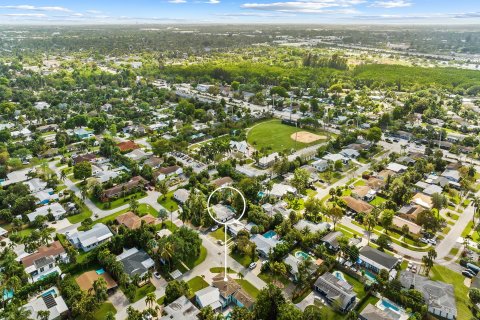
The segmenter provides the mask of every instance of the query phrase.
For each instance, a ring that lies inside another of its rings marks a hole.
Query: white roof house
[[[29,318],[34,319],[38,319],[38,311],[49,311],[49,320],[58,319],[65,313],[68,311],[68,307],[56,287],[53,287],[48,289],[30,301],[22,307],[26,310],[31,312]]]
[[[432,195],[436,193],[441,194],[443,192],[443,188],[442,187],[437,185],[430,184],[423,190],[423,194],[424,193],[431,196]]]
[[[216,220],[223,222],[229,221],[231,219],[235,216],[235,212],[231,209],[224,205],[220,204],[216,204],[211,207],[211,211],[215,212]]]
[[[323,159],[319,159],[311,163],[311,166],[315,168],[317,171],[322,172],[326,171],[329,167],[329,163],[328,161]]]
[[[29,221],[33,222],[37,216],[46,216],[50,213],[54,216],[55,220],[58,220],[63,217],[63,216],[66,212],[66,211],[62,206],[60,203],[56,202],[51,204],[50,204],[37,208],[34,212],[27,214]]]
[[[340,150],[340,154],[348,158],[356,158],[360,156],[360,154],[357,150],[353,149],[346,148],[341,151]]]
[[[441,175],[441,176],[446,178],[451,181],[455,182],[459,182],[460,178],[460,174],[458,170],[446,169]]]
[[[196,292],[195,297],[196,301],[201,308],[208,307],[206,306],[211,306],[213,310],[215,310],[221,307],[222,305],[220,301],[220,294],[219,289],[211,286],[210,286]]]
[[[345,162],[349,160],[346,157],[339,153],[336,154],[329,154],[325,155],[322,159],[332,162],[340,161]]]
[[[318,231],[322,232],[326,230],[331,228],[331,224],[324,222],[318,223],[314,223],[307,220],[302,219],[297,222],[298,223],[294,226],[297,230],[301,231],[307,227],[310,231],[310,232],[314,233]]]
[[[295,193],[297,192],[296,188],[293,187],[289,185],[283,184],[275,184],[272,186],[272,190],[270,191],[270,195],[277,197],[282,197],[288,193]]]
[[[190,191],[185,189],[177,189],[174,193],[173,195],[174,199],[183,204],[187,201],[190,195]]]
[[[19,170],[11,172],[7,174],[7,178],[5,181],[1,182],[0,181],[0,185],[7,185],[25,181],[29,179],[28,174],[28,173],[36,171],[35,170],[31,168],[27,168],[25,169]]]
[[[279,154],[276,152],[269,155],[263,157],[259,159],[258,164],[261,167],[266,168],[270,166],[274,163],[277,158],[279,158]]]
[[[394,172],[397,173],[403,172],[408,169],[408,167],[394,162],[390,162],[387,166],[387,168],[386,169]]]
[[[25,182],[25,183],[29,188],[32,193],[35,193],[44,190],[47,186],[47,182],[44,181],[38,178],[34,178],[32,179]]]
[[[102,223],[98,223],[93,226],[92,229],[85,231],[80,231],[72,233],[67,232],[66,234],[67,238],[75,247],[83,249],[85,251],[89,251],[96,247],[100,244],[110,239],[113,235],[110,230],[106,225]]]
[[[247,142],[245,141],[239,141],[241,142],[234,141],[230,141],[230,145],[231,149],[237,152],[247,155],[248,153],[249,148]]]

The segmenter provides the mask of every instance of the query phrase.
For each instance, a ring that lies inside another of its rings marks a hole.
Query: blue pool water
[[[392,310],[398,312],[400,311],[399,307],[398,307],[389,301],[385,299],[383,299],[382,298],[381,303],[384,307]]]
[[[346,280],[342,272],[338,271],[334,271],[333,274],[336,278],[342,281],[345,281],[346,283]]]
[[[265,194],[263,193],[265,192],[260,191],[259,193],[258,191],[258,196],[259,198],[263,198]]]
[[[43,293],[42,296],[46,296],[50,294],[55,295],[56,293],[54,289],[52,289],[48,291]]]
[[[13,298],[14,294],[14,292],[15,291],[11,290],[4,289],[3,296],[3,300],[7,300]]]
[[[103,268],[96,270],[96,273],[99,275],[103,274],[105,272]]]
[[[55,271],[48,274],[44,275],[43,275],[38,278],[38,280],[42,280],[49,276],[54,274],[58,275],[58,273],[59,272]]]
[[[277,235],[275,231],[271,230],[270,230],[264,234],[262,235],[266,238],[273,238],[277,236],[275,235]]]
[[[310,256],[306,253],[302,251],[298,251],[295,253],[295,257],[302,260],[306,260],[310,258]]]
[[[365,276],[369,281],[377,283],[376,282],[376,276],[369,271],[367,270],[365,270]]]

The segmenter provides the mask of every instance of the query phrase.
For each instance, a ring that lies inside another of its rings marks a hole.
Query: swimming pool
[[[338,271],[334,271],[333,274],[336,278],[342,281],[345,281],[346,283],[346,280],[342,272]]]
[[[3,294],[3,300],[7,300],[13,298],[14,294],[14,292],[15,291],[11,290],[4,289]]]
[[[382,309],[388,309],[392,310],[397,313],[398,313],[402,310],[399,307],[389,300],[385,298],[383,298],[376,304]]]
[[[368,270],[364,270],[364,275],[366,279],[367,277],[367,280],[373,283],[374,283],[378,282],[376,280],[376,276],[369,271]]]
[[[266,238],[273,238],[277,236],[276,232],[272,230],[270,230],[262,235]]]
[[[104,273],[105,272],[103,268],[96,270],[96,274],[100,275]]]
[[[306,260],[310,258],[310,257],[311,256],[306,253],[302,251],[297,251],[295,254],[295,256],[297,259]]]
[[[43,293],[42,296],[46,296],[50,294],[55,295],[56,295],[56,293],[55,289],[52,289],[48,291]]]

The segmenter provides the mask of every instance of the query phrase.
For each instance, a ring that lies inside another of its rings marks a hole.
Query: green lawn
[[[343,275],[348,283],[353,286],[353,290],[357,293],[357,297],[360,299],[362,299],[366,294],[364,288],[364,284],[358,280],[347,274],[342,272],[344,274]]]
[[[147,196],[147,193],[142,192],[138,192],[126,196],[124,197],[118,198],[112,201],[107,204],[107,202],[103,202],[93,197],[90,197],[90,199],[98,208],[108,210],[114,209],[129,203],[130,199],[134,198],[138,200]]]
[[[191,291],[192,297],[194,293],[200,290],[209,286],[209,285],[202,277],[198,276],[197,276],[187,281],[187,282],[192,292]]]
[[[312,289],[308,288],[308,289],[304,291],[301,295],[296,297],[291,301],[295,304],[299,303],[305,299],[312,291]]]
[[[214,268],[210,268],[210,272],[213,273],[222,273],[226,270],[225,269],[224,267],[212,267]],[[227,273],[236,273],[236,271],[235,271],[229,267],[227,269]]]
[[[354,186],[365,186],[366,184],[365,180],[361,179],[357,181],[354,183]]]
[[[251,297],[256,298],[261,290],[258,289],[252,284],[248,281],[244,279],[235,279],[235,281],[239,283],[242,287],[244,291],[248,293]]]
[[[101,223],[105,223],[104,224],[108,221],[114,220],[116,217],[124,213],[129,211],[131,209],[127,208],[119,211],[107,216],[97,220],[93,221],[93,224]]]
[[[256,125],[248,132],[247,141],[251,144],[258,150],[260,150],[264,148],[272,152],[277,152],[294,149],[297,150],[304,148],[308,146],[320,143],[326,140],[318,140],[308,144],[294,141],[290,136],[294,133],[302,131],[308,131],[313,132],[313,131],[302,129],[287,125],[281,123],[281,120],[271,120]],[[315,134],[326,136],[327,135],[319,131]]]
[[[469,308],[470,303],[468,296],[468,289],[463,283],[465,278],[460,274],[453,271],[443,266],[435,265],[431,271],[431,279],[444,282],[453,285],[457,306],[457,319],[472,319],[473,316]]]
[[[369,297],[365,299],[362,303],[356,306],[356,310],[359,312],[361,312],[368,304],[372,304],[375,305],[379,300],[380,299],[372,295],[369,296]]]
[[[374,206],[378,206],[387,201],[386,200],[386,199],[379,196],[377,196],[369,203]]]
[[[138,211],[137,209],[139,217],[140,216],[143,216],[147,214],[149,214],[155,217],[159,216],[158,215],[158,213],[151,205],[143,203],[138,205]]]
[[[267,283],[271,283],[274,279],[273,275],[268,271],[266,272],[262,272],[257,276],[265,282]],[[287,286],[290,284],[290,280],[286,277],[285,276],[281,276],[276,278],[276,280],[280,281],[283,285]]]
[[[225,236],[224,227],[220,227],[222,228],[219,228],[213,232],[209,233],[211,234],[209,235],[218,240],[225,241]],[[227,239],[229,239],[231,238],[227,233]]]
[[[137,289],[136,288],[135,295],[133,301],[131,301],[132,303],[137,301],[141,299],[147,295],[147,294],[155,291],[156,289],[154,285],[150,283],[147,284]]]
[[[230,256],[243,266],[246,267],[247,267],[253,262],[250,255],[242,255],[236,252],[232,252],[231,251]],[[258,259],[258,257],[257,257],[255,261],[259,260]]]
[[[117,311],[111,302],[105,302],[94,312],[93,317],[94,319],[98,320],[102,320],[106,319],[106,315],[110,312],[116,315]]]
[[[77,206],[79,207],[80,211],[78,214],[70,216],[67,217],[68,221],[73,224],[81,222],[86,219],[92,216],[92,211],[85,205],[83,201],[76,197],[74,197],[74,201]]]
[[[205,260],[207,255],[207,251],[205,247],[202,245],[200,249],[200,253],[198,257],[199,258],[188,260],[190,261],[184,261],[185,264],[191,269],[192,269],[201,263]]]
[[[165,198],[163,195],[158,198],[157,201],[160,205],[161,205],[167,210],[171,211],[175,211],[178,209],[178,205],[176,201],[174,200],[173,195],[174,192],[172,191],[165,195]]]

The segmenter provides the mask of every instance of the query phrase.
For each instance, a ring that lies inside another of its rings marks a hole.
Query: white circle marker
[[[209,196],[207,202],[207,211],[210,216],[216,223],[224,226],[224,230],[225,238],[224,244],[225,266],[225,273],[224,282],[228,281],[227,276],[228,267],[227,266],[227,226],[232,224],[236,222],[240,222],[240,220],[243,216],[246,210],[246,201],[244,196],[241,191],[233,187],[229,186],[223,186],[214,190]],[[220,190],[224,190],[225,189],[230,189],[238,193],[241,197],[243,201],[243,208],[242,212],[238,218],[233,218],[225,222],[217,220],[214,214],[210,210],[210,202],[211,198],[216,192]]]

